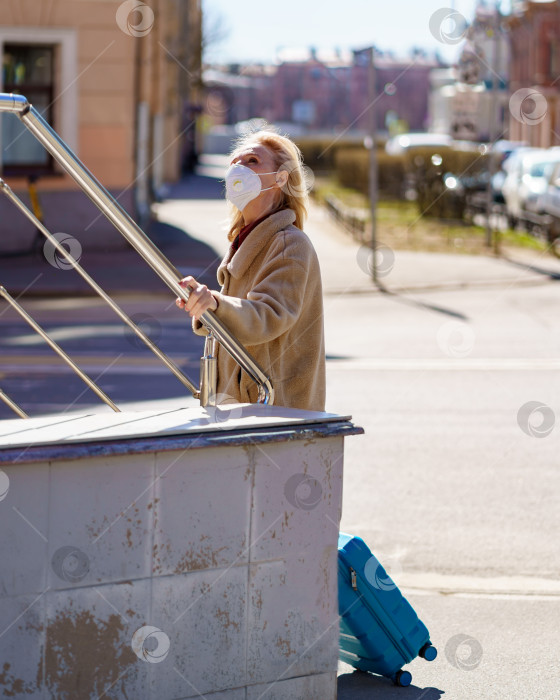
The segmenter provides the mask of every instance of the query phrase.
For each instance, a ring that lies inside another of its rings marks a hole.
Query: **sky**
[[[380,50],[391,50],[399,57],[408,55],[410,47],[416,46],[432,52],[438,49],[443,59],[451,62],[456,59],[459,50],[457,44],[439,42],[430,31],[430,19],[435,12],[450,8],[460,13],[470,22],[473,16],[477,0],[203,0],[203,8],[210,27],[220,20],[227,36],[213,43],[204,60],[211,62],[255,62],[274,63],[278,49],[282,48],[353,49],[374,45]],[[509,12],[510,0],[503,0],[500,6],[503,13]],[[447,29],[452,30],[453,26],[448,20]]]

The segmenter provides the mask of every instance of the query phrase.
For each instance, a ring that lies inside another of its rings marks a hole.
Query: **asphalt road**
[[[417,659],[411,666],[414,687],[398,690],[383,679],[354,672],[341,664],[340,697],[354,699],[403,697],[418,699],[508,698],[558,700],[557,631],[560,625],[560,425],[560,316],[560,286],[554,283],[535,287],[431,293],[411,296],[361,295],[327,297],[328,410],[351,415],[366,430],[365,435],[347,439],[342,530],[362,535],[400,584],[429,627],[441,654],[432,665]],[[26,308],[117,403],[168,399],[188,403],[184,388],[96,301],[88,298],[75,300],[25,301]],[[31,414],[89,409],[108,411],[9,310],[1,318],[2,387]],[[122,306],[196,379],[201,342],[187,329],[186,320],[166,298],[148,299],[121,298]],[[537,401],[549,411],[528,413],[521,408]]]
[[[361,297],[348,301],[337,299],[327,306],[328,352],[342,358],[329,363],[329,398],[339,412],[350,412],[366,434],[346,441],[344,503],[341,530],[361,535],[389,569],[429,628],[440,655],[432,665],[417,659],[410,667],[415,688],[406,697],[426,700],[480,698],[559,700],[558,631],[560,620],[560,433],[559,288],[552,284],[543,287],[425,294],[404,298]],[[401,698],[403,690],[341,664],[340,699]],[[536,402],[548,409],[535,410]]]

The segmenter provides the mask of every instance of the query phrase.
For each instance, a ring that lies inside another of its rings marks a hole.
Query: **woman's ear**
[[[284,170],[280,170],[276,173],[276,177],[275,180],[277,185],[281,188],[285,187],[288,181],[289,175],[288,171]]]

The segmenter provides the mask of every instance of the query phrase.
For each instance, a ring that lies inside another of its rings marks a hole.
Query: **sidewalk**
[[[391,292],[419,292],[431,290],[542,284],[554,280],[560,280],[560,261],[549,254],[541,254],[520,249],[498,258],[493,256],[414,252],[381,247],[377,257],[379,285]],[[317,250],[320,260],[325,294],[378,292],[371,280],[372,254],[368,246],[360,245],[332,219],[326,211],[316,205],[312,205],[306,232],[310,235]]]
[[[418,292],[441,289],[458,289],[541,284],[560,279],[560,261],[551,255],[520,249],[502,257],[386,250],[377,255],[380,285],[388,292]],[[169,199],[154,206],[156,220],[152,221],[148,234],[153,241],[183,274],[190,274],[215,287],[215,270],[228,245],[224,229],[226,210],[223,198],[223,185],[218,178],[221,168],[201,166],[199,175],[189,177],[169,189]],[[371,251],[358,243],[335,222],[324,209],[312,202],[306,229],[316,248],[320,260],[325,295],[380,292],[371,280]],[[12,295],[53,296],[90,293],[90,289],[76,272],[48,264],[40,249],[37,253],[11,258],[0,256],[0,282]],[[135,293],[168,294],[167,287],[129,245],[123,240],[122,249],[108,252],[84,250],[80,262],[96,281],[110,294]]]

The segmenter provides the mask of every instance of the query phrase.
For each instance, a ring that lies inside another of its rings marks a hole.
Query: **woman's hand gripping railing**
[[[58,135],[23,96],[0,93],[0,112],[15,113],[26,127],[75,181],[93,202],[125,238],[140,254],[176,296],[188,301],[189,291],[180,285],[181,274],[144,233],[118,203],[79,160]],[[200,319],[213,335],[258,385],[258,402],[273,404],[274,392],[270,379],[246,350],[212,311],[206,311]],[[215,388],[208,390],[204,389],[198,393],[202,396],[215,396]]]

